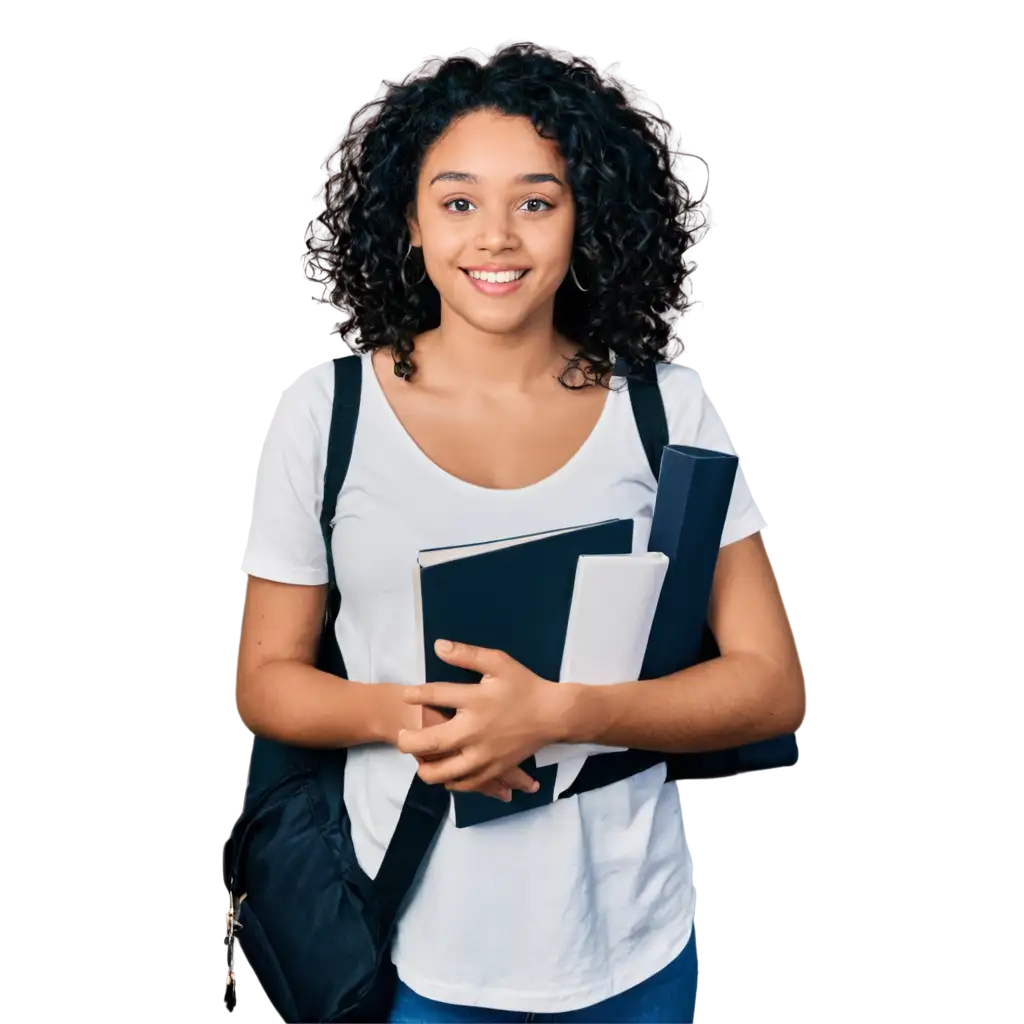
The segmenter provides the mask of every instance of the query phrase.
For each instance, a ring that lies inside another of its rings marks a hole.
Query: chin
[[[486,334],[512,334],[523,329],[528,322],[526,318],[521,316],[466,316],[466,322]]]
[[[511,334],[524,328],[529,322],[530,311],[518,312],[497,309],[484,312],[478,309],[455,309],[454,311],[471,327],[488,334]]]

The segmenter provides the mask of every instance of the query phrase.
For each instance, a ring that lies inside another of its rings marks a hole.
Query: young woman
[[[728,436],[694,369],[668,361],[665,310],[686,308],[684,252],[695,240],[689,191],[673,174],[659,119],[633,108],[591,65],[523,43],[502,49],[483,66],[460,56],[388,90],[371,119],[340,142],[322,213],[306,244],[334,305],[353,311],[337,332],[358,331],[364,379],[353,455],[334,516],[333,553],[342,597],[337,633],[351,678],[342,681],[313,667],[328,578],[319,519],[333,391],[332,362],[310,368],[284,390],[263,448],[244,569],[249,575],[238,667],[238,712],[253,731],[290,744],[349,747],[344,795],[359,863],[371,877],[378,869],[414,774],[453,791],[477,790],[501,799],[533,782],[517,765],[549,742],[593,742],[666,751],[722,749],[796,730],[804,714],[803,682],[794,642],[759,532],[764,522],[739,469],[729,507],[708,614],[722,656],[669,677],[597,687],[541,679],[502,652],[468,647],[460,636],[444,660],[485,673],[478,687],[417,680],[411,569],[419,550],[623,517],[635,520],[634,551],[646,550],[655,488],[622,380],[612,374],[614,357],[656,363],[672,442],[733,452]],[[695,890],[677,790],[660,764],[627,780],[482,826],[457,829],[445,821],[399,921],[392,953],[400,981],[391,1021],[691,1021],[696,992]],[[425,704],[456,709],[450,720]]]

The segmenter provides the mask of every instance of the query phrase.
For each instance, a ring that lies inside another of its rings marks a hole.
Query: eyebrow
[[[454,181],[478,184],[481,180],[478,176],[468,172],[444,171],[434,176],[430,181],[428,187],[439,181]],[[565,185],[556,175],[549,173],[525,173],[512,179],[513,183],[536,184],[546,182],[551,182],[561,186]]]

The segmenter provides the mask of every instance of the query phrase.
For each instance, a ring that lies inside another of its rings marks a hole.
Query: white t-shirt
[[[564,1012],[603,1001],[645,980],[672,962],[690,939],[696,895],[676,784],[666,785],[664,763],[620,782],[482,825],[459,829],[445,819],[398,922],[392,954],[399,977],[419,994],[443,1002],[536,1012]],[[646,551],[656,484],[637,432],[627,389],[609,391],[594,431],[568,462],[541,482],[519,489],[490,489],[457,479],[429,459],[397,420],[365,352],[361,402],[351,462],[336,509],[332,545],[341,601],[336,633],[351,680],[418,684],[411,570],[420,549],[482,541],[621,517],[635,520],[633,551]],[[243,572],[291,584],[320,585],[329,580],[319,518],[333,397],[334,365],[329,360],[302,373],[282,394],[261,454]],[[378,742],[349,749],[344,794],[356,854],[363,871],[375,877],[418,766],[415,757]],[[696,371],[679,363],[658,364],[671,442],[735,453]],[[765,526],[740,468],[737,473],[721,544],[737,541]]]

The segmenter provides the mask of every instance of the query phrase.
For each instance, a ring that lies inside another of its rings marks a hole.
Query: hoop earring
[[[588,291],[588,288],[583,288],[580,284],[574,268],[573,262],[571,259],[570,266],[570,271],[573,278],[578,288],[582,291]]]
[[[405,275],[405,268],[408,257],[411,252],[412,246],[410,242],[408,249],[400,269],[400,277],[407,290],[411,290],[423,282],[427,276],[425,264],[423,274],[419,280],[413,284],[409,284]]]

